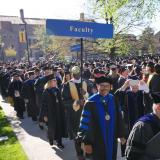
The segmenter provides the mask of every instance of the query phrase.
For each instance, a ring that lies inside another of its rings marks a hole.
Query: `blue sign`
[[[77,51],[77,52],[81,50],[81,45],[79,44],[75,44],[77,45],[74,45],[70,47],[70,51],[73,52]]]
[[[91,22],[72,21],[66,20],[61,20],[47,19],[46,22],[46,26],[47,34],[50,35],[65,36],[74,37],[78,37],[85,38],[83,37],[92,38],[113,38],[113,24],[103,24]]]

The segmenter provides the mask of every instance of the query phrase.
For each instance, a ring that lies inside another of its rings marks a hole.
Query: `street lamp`
[[[24,24],[25,35],[26,41],[27,57],[29,65],[30,64],[30,60],[29,49],[28,39],[27,30],[27,22],[26,22],[24,17],[24,13],[23,9],[20,9],[20,13],[21,19]]]
[[[0,47],[2,58],[3,64],[4,62],[4,52],[3,51],[4,45],[3,41],[1,44],[0,42]]]

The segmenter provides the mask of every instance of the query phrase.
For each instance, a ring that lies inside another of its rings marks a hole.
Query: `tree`
[[[140,47],[140,48],[143,54],[144,53],[155,53],[155,42],[154,38],[155,40],[154,34],[154,30],[152,28],[148,27],[146,28],[145,28],[143,32],[142,33],[142,34],[139,39]]]
[[[113,39],[111,40],[105,40],[104,43],[106,43],[104,46],[108,48],[107,50],[110,50],[110,48],[115,47],[116,41],[118,41],[121,49],[122,48],[123,50],[123,46],[124,44],[125,45],[124,49],[129,48],[131,47],[129,43],[128,42],[124,43],[125,42],[123,38],[118,38],[122,34],[126,34],[133,29],[138,28],[136,27],[144,26],[149,22],[152,20],[155,15],[159,10],[160,6],[159,0],[110,0],[88,0],[93,8],[88,8],[92,10],[96,17],[97,16],[104,19],[107,23],[114,23],[114,27],[115,35]],[[111,44],[109,43],[113,44],[113,46],[107,44]]]
[[[149,22],[147,21],[152,19],[160,9],[159,10],[160,6],[159,0],[114,0],[88,0],[88,2],[91,2],[93,7],[93,14],[94,12],[96,16],[100,16],[100,18],[103,18],[106,22],[109,20],[114,21],[115,32],[118,33],[120,32],[125,33],[129,30],[127,29],[132,29],[140,25],[144,25]],[[123,25],[122,23],[123,21]]]
[[[41,26],[36,28],[34,33],[37,39],[37,42],[33,45],[32,46],[33,48],[37,48],[41,49],[44,53],[49,54],[55,55],[59,55],[59,57],[62,57],[62,55],[66,55],[66,54],[70,53],[70,46],[74,44],[75,44],[75,39],[68,38],[55,36],[49,36],[46,34],[45,27]]]
[[[4,45],[2,38],[1,31],[0,34],[0,59],[4,61],[3,46],[4,48],[3,44]]]
[[[130,43],[128,43],[128,37],[124,36],[120,34],[117,34],[113,39],[107,40],[97,40],[98,44],[98,48],[100,52],[104,52],[108,54],[109,56],[113,57],[117,55],[125,55],[131,51],[133,47],[134,46]]]
[[[49,53],[53,51],[52,47],[53,41],[53,39],[47,35],[46,34],[45,30],[45,26],[39,26],[35,28],[34,34],[37,40],[34,44],[31,45],[31,48],[38,48],[44,52],[45,53]]]

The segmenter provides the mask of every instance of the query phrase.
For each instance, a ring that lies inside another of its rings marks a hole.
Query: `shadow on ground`
[[[40,129],[37,123],[32,121],[31,118],[28,118],[25,113],[24,118],[25,119],[20,119],[16,117],[11,116],[13,115],[7,116],[7,117],[9,121],[15,129],[15,133],[16,135],[22,137],[20,138],[24,138],[22,134],[21,133],[21,129],[22,127],[25,131],[26,132],[30,135],[36,137],[38,137],[46,141],[48,141],[47,138],[47,133],[45,129],[43,130]]]

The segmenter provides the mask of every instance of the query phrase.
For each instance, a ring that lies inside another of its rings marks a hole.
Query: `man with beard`
[[[84,144],[84,151],[86,154],[86,156],[94,160],[116,160],[117,150],[117,137],[121,138],[121,142],[125,144],[125,139],[123,138],[124,130],[123,132],[124,129],[121,112],[118,105],[116,103],[113,95],[109,93],[109,92],[111,88],[111,81],[110,77],[101,77],[96,79],[97,89],[98,89],[98,93],[89,98],[85,105],[83,110],[82,113],[80,124],[78,135],[78,139]]]

